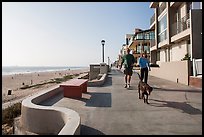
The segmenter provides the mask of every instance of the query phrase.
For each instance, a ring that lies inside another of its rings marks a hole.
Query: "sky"
[[[2,2],[2,66],[83,66],[87,67],[91,64],[98,64],[102,62],[102,47],[101,40],[105,39],[104,52],[104,62],[108,64],[108,56],[111,63],[117,60],[119,52],[125,42],[125,34],[133,34],[136,27],[144,30],[150,28],[150,19],[154,13],[153,9],[149,8],[150,2]]]

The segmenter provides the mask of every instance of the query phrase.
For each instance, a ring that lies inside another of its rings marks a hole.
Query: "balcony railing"
[[[152,25],[155,20],[155,13],[154,13],[150,20],[150,27]]]
[[[172,36],[173,36],[189,28],[190,28],[190,24],[189,13],[187,14],[182,18],[176,22],[175,21],[172,25],[172,30],[171,28],[172,32]]]
[[[166,6],[166,2],[162,2],[161,6],[158,8],[158,16],[165,10]]]

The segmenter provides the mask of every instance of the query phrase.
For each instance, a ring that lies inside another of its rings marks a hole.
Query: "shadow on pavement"
[[[105,134],[98,130],[91,127],[89,127],[85,125],[81,125],[81,130],[80,134],[83,135],[105,135]]]
[[[96,93],[92,92],[87,94],[91,95],[90,99],[86,99],[83,101],[87,104],[84,106],[97,107],[111,107],[112,101],[111,97],[111,93]]]
[[[104,83],[101,87],[113,86],[112,85],[112,77],[108,76],[107,77]]]
[[[198,114],[202,114],[202,111],[198,109],[193,107],[189,104],[188,104],[185,102],[177,102],[169,101],[165,101],[154,99],[148,99],[150,100],[158,102],[156,103],[151,102],[149,105],[151,106],[160,107],[169,107],[181,110],[184,112],[182,113],[186,113],[194,115]]]
[[[187,92],[200,93],[202,92],[202,90],[190,89],[169,89],[165,88],[153,87],[153,89],[156,89],[162,91],[176,91]]]

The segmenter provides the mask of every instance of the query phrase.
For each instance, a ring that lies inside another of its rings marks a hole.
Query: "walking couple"
[[[133,65],[135,61],[134,55],[130,54],[130,50],[128,47],[127,50],[126,48],[127,54],[122,57],[122,61],[120,67],[121,70],[123,64],[124,64],[124,68],[125,80],[125,88],[130,88],[130,85],[131,77],[133,73]],[[148,72],[150,69],[149,62],[147,58],[147,56],[144,52],[142,55],[143,56],[139,58],[140,73],[141,75],[141,80],[142,82],[144,78],[144,82],[147,83],[148,77]]]

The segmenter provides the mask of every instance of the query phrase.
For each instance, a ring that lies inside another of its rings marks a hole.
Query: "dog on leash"
[[[148,84],[142,81],[140,75],[137,73],[139,77],[140,80],[138,86],[139,99],[144,99],[144,103],[145,103],[149,104],[148,100],[148,96],[150,95],[153,90],[153,88]]]

